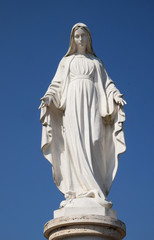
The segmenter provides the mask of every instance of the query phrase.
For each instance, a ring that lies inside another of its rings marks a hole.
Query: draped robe
[[[63,58],[59,65],[56,73],[45,95],[46,96],[52,95],[53,100],[50,106],[41,109],[42,137],[42,144],[41,146],[42,152],[45,157],[52,165],[54,181],[56,185],[66,198],[75,198],[85,196],[89,191],[97,190],[99,194],[104,199],[108,194],[117,171],[119,154],[123,153],[126,149],[123,129],[123,123],[125,120],[125,115],[122,106],[117,105],[114,100],[114,96],[120,94],[113,81],[109,77],[102,62],[96,57],[89,55],[88,57],[94,63],[95,69],[95,73],[93,77],[93,83],[96,93],[98,102],[97,107],[97,111],[102,121],[100,130],[103,134],[98,134],[100,137],[93,138],[93,141],[86,140],[87,144],[89,143],[89,147],[91,154],[89,158],[85,152],[87,148],[83,149],[83,154],[80,154],[80,145],[82,148],[82,139],[86,139],[85,135],[87,131],[79,129],[81,127],[76,127],[75,122],[71,129],[68,114],[71,119],[71,113],[67,113],[67,107],[71,102],[68,103],[69,88],[71,83],[70,74],[70,65],[76,55],[72,55]],[[89,131],[99,132],[98,125],[100,124],[95,123],[89,127]],[[78,137],[81,133],[83,137]],[[76,114],[81,114],[80,111]],[[67,143],[69,139],[70,144]]]

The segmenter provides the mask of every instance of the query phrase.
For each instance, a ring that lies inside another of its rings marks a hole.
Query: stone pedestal
[[[117,219],[117,212],[111,208],[109,208],[109,209],[102,206],[95,201],[95,199],[91,198],[78,198],[71,200],[68,204],[67,202],[67,206],[64,207],[54,211],[54,220],[55,218],[64,217],[68,217],[80,215],[82,216],[83,215],[94,215],[109,216],[113,218]]]
[[[87,240],[120,240],[124,238],[126,234],[126,228],[124,223],[117,219],[109,216],[104,216],[92,214],[90,215],[86,215],[82,215],[58,217],[46,223],[44,227],[44,236],[49,240]]]

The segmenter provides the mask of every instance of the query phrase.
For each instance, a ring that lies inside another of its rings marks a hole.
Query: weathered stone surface
[[[106,217],[98,215],[91,215],[85,216],[81,215],[81,216],[77,215],[79,216],[69,217],[62,217],[51,220],[45,224],[44,229],[44,235],[48,240],[67,239],[71,240],[76,240],[81,239],[79,240],[88,239],[93,240],[95,239],[100,240],[98,239],[109,240],[120,240],[124,238],[126,234],[126,228],[124,223],[119,220],[106,216]]]

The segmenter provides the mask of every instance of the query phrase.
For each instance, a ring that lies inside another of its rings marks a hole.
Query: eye
[[[75,38],[79,38],[79,37],[78,33],[76,36],[75,34]]]

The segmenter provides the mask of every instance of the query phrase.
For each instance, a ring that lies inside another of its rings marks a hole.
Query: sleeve
[[[101,70],[102,68],[102,75],[104,76],[103,79],[105,79],[104,85],[104,89],[105,87],[107,97],[109,97],[109,96],[111,93],[112,91],[113,95],[114,96],[119,95],[123,96],[122,95],[118,89],[116,88],[115,84],[111,79],[108,74],[103,63],[100,65],[102,65]]]
[[[106,94],[108,105],[108,112],[110,115],[113,111],[115,106],[114,107],[115,103],[115,100],[114,100],[116,96],[123,96],[123,94],[121,94],[119,90],[116,88],[115,84],[111,79],[108,74],[105,68],[103,63],[101,61],[100,63],[101,67],[101,71],[104,87]]]
[[[60,104],[61,93],[61,89],[63,78],[62,80],[63,76],[64,62],[64,57],[60,62],[55,75],[44,96],[52,95],[53,97],[53,101],[54,105],[58,108]]]

